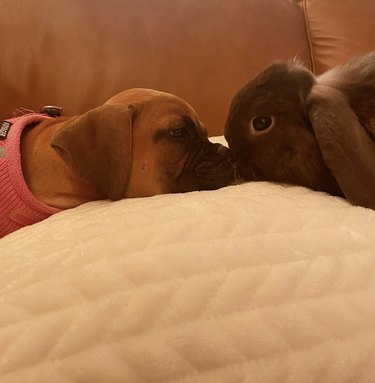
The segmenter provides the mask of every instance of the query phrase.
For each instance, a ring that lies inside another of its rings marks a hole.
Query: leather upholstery
[[[375,49],[375,1],[371,0],[344,0],[336,1],[314,0],[304,0],[304,10],[306,14],[306,20],[312,47],[311,53],[315,72],[319,74],[336,65],[344,62],[353,56],[361,54]]]
[[[97,106],[119,91],[133,87],[148,87],[173,93],[183,98],[192,105],[212,135],[222,134],[229,103],[235,91],[272,61],[297,56],[310,67],[312,62],[319,71],[359,51],[374,48],[375,37],[370,32],[373,19],[366,14],[375,11],[374,0],[341,0],[335,3],[324,0],[152,0],[54,0],[6,0],[1,3],[0,24],[1,66],[0,83],[0,118],[7,118],[13,114],[14,109],[21,107],[37,110],[43,105],[54,104],[63,106],[66,114],[77,114]]]

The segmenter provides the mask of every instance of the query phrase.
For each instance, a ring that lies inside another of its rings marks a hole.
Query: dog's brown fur
[[[22,134],[21,145],[22,166],[25,179],[32,193],[40,200],[48,205],[64,209],[73,207],[89,201],[108,198],[114,200],[132,197],[142,197],[165,193],[219,188],[233,182],[233,170],[227,150],[216,144],[212,144],[208,141],[206,132],[191,106],[181,99],[171,94],[147,89],[132,89],[118,94],[104,104],[80,116],[51,119],[29,128]],[[182,132],[181,138],[171,135]]]

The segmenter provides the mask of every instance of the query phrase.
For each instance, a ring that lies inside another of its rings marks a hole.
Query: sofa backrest
[[[17,107],[38,110],[41,106],[50,104],[63,106],[67,115],[81,113],[102,103],[119,91],[134,87],[147,87],[174,93],[190,103],[208,129],[210,135],[222,134],[230,100],[235,92],[273,60],[297,57],[309,67],[319,72],[347,58],[353,53],[370,50],[375,38],[371,33],[375,4],[374,0],[232,0],[62,0],[2,1],[0,17],[0,45],[1,49],[0,82],[0,118],[10,117]]]

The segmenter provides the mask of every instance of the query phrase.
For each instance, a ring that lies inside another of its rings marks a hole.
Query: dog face
[[[225,130],[225,136],[234,157],[239,175],[245,180],[263,180],[300,185],[316,190],[325,191],[335,195],[341,194],[339,186],[325,164],[316,138],[310,124],[306,108],[306,99],[315,82],[314,76],[306,69],[295,62],[275,62],[253,80],[244,86],[234,97],[231,104]]]
[[[207,134],[192,108],[183,100],[170,94],[147,89],[132,89],[120,93],[110,99],[102,106],[92,110],[70,121],[65,122],[63,127],[53,140],[52,145],[68,165],[82,177],[109,198],[115,200],[131,197],[142,197],[165,193],[215,189],[228,185],[234,178],[233,169],[228,149],[208,141]]]

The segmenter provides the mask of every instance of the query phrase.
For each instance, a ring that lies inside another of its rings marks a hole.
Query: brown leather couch
[[[195,109],[212,136],[222,134],[229,103],[235,91],[273,60],[297,56],[317,74],[332,66],[344,61],[353,55],[375,49],[375,0],[131,0],[2,0],[0,16],[0,102],[0,118],[10,117],[16,108],[22,107],[37,110],[43,105],[50,104],[63,106],[66,114],[76,114],[98,105],[120,90],[135,87],[147,87],[171,92],[187,100]]]

